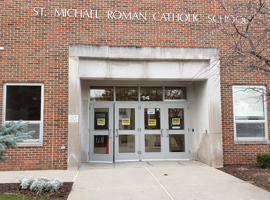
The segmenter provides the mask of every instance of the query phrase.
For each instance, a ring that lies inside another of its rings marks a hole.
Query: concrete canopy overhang
[[[85,82],[102,80],[113,83],[114,80],[149,82],[168,81],[188,83],[189,90],[190,120],[191,155],[191,159],[198,160],[214,167],[216,162],[218,167],[223,165],[222,150],[221,123],[221,111],[219,65],[218,57],[219,53],[218,49],[212,48],[207,49],[203,48],[140,47],[122,47],[70,45],[69,52],[69,116],[78,116],[78,121],[69,120],[68,125],[68,170],[77,170],[81,162],[88,162],[87,153],[89,148],[88,123],[88,88]]]

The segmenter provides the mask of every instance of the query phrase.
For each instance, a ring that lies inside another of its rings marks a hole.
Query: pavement
[[[124,162],[109,164],[86,163],[82,165],[78,171],[56,170],[24,171],[14,171],[0,172],[0,183],[7,183],[18,182],[21,175],[25,176],[44,177],[49,178],[54,177],[58,177],[65,182],[74,182],[72,191],[69,196],[68,200],[126,200],[189,200],[270,200],[270,193],[248,183],[202,163],[194,161],[166,161],[162,162],[154,161],[148,162]]]

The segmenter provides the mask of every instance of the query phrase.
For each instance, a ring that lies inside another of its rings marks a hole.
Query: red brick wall
[[[250,69],[238,67],[231,67],[230,69],[224,70],[227,72],[223,74],[223,79],[221,82],[222,114],[222,128],[223,146],[224,164],[249,163],[256,163],[256,155],[259,153],[270,153],[270,144],[234,144],[234,129],[233,110],[233,106],[232,85],[256,85],[265,86],[267,91],[269,91],[270,84],[269,83],[269,77],[265,75],[262,75],[256,71],[250,71]],[[269,119],[269,114],[270,103],[268,99],[267,103],[268,113],[267,112],[268,124],[268,128],[270,124]]]
[[[218,34],[212,34],[212,28],[213,24],[209,24],[206,15],[223,12],[215,0],[157,0],[153,1],[139,0],[115,1],[94,0],[90,1],[63,1],[51,1],[47,0],[33,1],[8,0],[0,2],[1,15],[0,34],[0,45],[5,48],[0,54],[0,113],[2,113],[3,83],[20,82],[31,82],[44,83],[44,114],[43,147],[22,147],[9,151],[6,163],[0,163],[0,170],[47,169],[67,169],[67,150],[61,150],[61,146],[67,146],[68,96],[68,56],[69,44],[119,46],[154,47],[178,47],[201,48],[219,48],[222,55],[226,50],[226,46],[223,42],[225,38]],[[232,84],[248,84],[265,85],[269,82],[266,76],[262,77],[255,73],[246,73],[246,69],[236,67],[228,72],[224,71],[221,85],[223,138],[224,148],[224,163],[239,163],[254,162],[257,152],[269,152],[269,145],[234,145],[233,126],[232,91]],[[201,13],[200,23],[166,22],[157,22],[152,20],[151,15],[156,12],[161,13]],[[98,9],[100,19],[90,19],[54,17],[55,9],[73,8],[87,10]],[[149,20],[134,21],[126,20],[107,19],[106,11],[117,11],[149,13]],[[44,7],[47,17],[35,17],[34,7]]]

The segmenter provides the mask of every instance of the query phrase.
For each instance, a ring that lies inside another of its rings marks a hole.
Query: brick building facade
[[[182,109],[190,115],[185,116],[184,150],[187,154],[174,157],[170,160],[181,159],[199,160],[212,166],[216,165],[256,162],[256,154],[270,152],[268,131],[270,106],[268,101],[260,104],[265,111],[257,112],[263,116],[255,128],[251,125],[244,128],[237,124],[234,114],[234,102],[233,88],[258,86],[260,92],[268,91],[269,77],[240,65],[224,69],[222,62],[215,65],[220,73],[211,72],[210,67],[217,57],[224,55],[228,49],[225,37],[219,33],[213,33],[214,15],[224,15],[224,12],[216,0],[204,1],[179,1],[173,0],[137,1],[17,1],[0,1],[1,14],[0,35],[0,67],[0,116],[2,123],[19,120],[14,113],[9,115],[9,95],[20,98],[27,92],[17,96],[16,89],[29,87],[32,94],[32,87],[40,87],[40,105],[30,109],[40,108],[39,118],[29,114],[24,121],[36,124],[36,138],[21,144],[18,149],[8,150],[6,163],[0,163],[0,170],[51,169],[77,169],[82,162],[103,161],[98,159],[91,160],[92,146],[96,147],[98,138],[102,140],[108,149],[103,153],[110,156],[108,162],[117,160],[114,152],[119,141],[116,134],[122,129],[112,122],[112,136],[104,138],[112,142],[104,142],[102,137],[95,136],[92,144],[91,121],[96,113],[88,109],[92,102],[89,95],[91,87],[95,89],[99,87],[111,87],[116,91],[118,87],[139,87],[139,91],[143,91],[144,87],[161,87],[164,95],[172,87],[186,88],[187,95],[186,102]],[[118,160],[169,160],[165,151],[163,157],[143,157],[146,151],[140,146],[133,149],[139,156],[131,159],[122,157]],[[239,130],[258,129],[259,133],[253,137],[240,137],[236,132],[236,126]],[[141,96],[141,102],[137,103],[139,107],[135,114],[140,121],[142,110],[152,108],[145,106]],[[160,127],[161,133],[150,133],[156,135],[161,134],[161,140],[166,130],[169,138],[171,128]],[[161,110],[170,107],[171,102],[164,99]],[[133,130],[137,130],[142,137],[141,122]],[[111,106],[116,106],[112,111],[119,107],[115,96]],[[140,145],[146,146],[146,139],[140,139]],[[136,72],[139,68],[145,74],[148,69],[147,76]],[[100,104],[93,102],[94,108],[98,110]],[[110,74],[97,74],[104,69]],[[174,128],[182,131],[182,125]],[[163,141],[154,147],[162,146]],[[127,70],[122,66],[131,66]],[[206,69],[207,73],[199,73]],[[159,103],[153,105],[156,109]],[[184,118],[179,117],[179,123]],[[236,0],[237,5],[242,3]],[[131,108],[127,102],[126,107]]]

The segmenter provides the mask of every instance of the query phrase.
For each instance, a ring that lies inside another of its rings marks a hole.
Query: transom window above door
[[[140,90],[140,100],[143,101],[162,101],[163,99],[163,88],[161,87],[141,87]]]
[[[138,87],[116,87],[116,101],[138,101]]]
[[[112,101],[114,100],[113,96],[114,98],[114,92],[113,92],[114,90],[112,86],[108,87],[104,86],[91,86],[90,93],[90,101]]]
[[[168,86],[163,87],[159,86],[160,87],[154,86],[153,87],[147,86],[95,86],[91,86],[90,89],[90,101],[139,101],[143,102],[160,101],[187,101],[186,87],[166,87]]]

